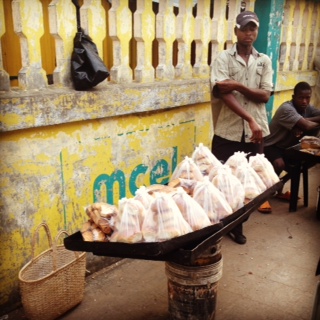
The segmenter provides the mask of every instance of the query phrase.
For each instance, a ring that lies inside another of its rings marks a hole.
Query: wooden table
[[[299,192],[300,178],[301,173],[303,174],[304,206],[307,207],[308,205],[308,169],[314,166],[318,163],[320,163],[320,157],[308,152],[301,151],[301,146],[302,145],[298,144],[292,147],[291,147],[286,150],[286,156],[290,158],[294,164],[290,166],[291,186],[291,196],[289,206],[289,211],[293,212],[297,211],[298,193]],[[320,214],[320,209],[318,205],[317,214],[318,218]]]

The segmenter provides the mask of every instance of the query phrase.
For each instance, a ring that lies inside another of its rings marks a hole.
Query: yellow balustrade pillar
[[[173,7],[169,0],[159,0],[159,11],[156,17],[156,38],[159,45],[158,50],[159,48],[158,56],[159,54],[159,63],[156,69],[156,75],[157,79],[166,80],[172,80],[174,77],[174,69],[172,61],[173,43],[175,40],[175,26],[176,18],[173,12]]]
[[[190,58],[191,56],[191,44],[193,39],[195,24],[194,18],[192,14],[193,4],[193,0],[180,0],[179,7],[179,13],[177,17],[176,34],[178,45],[178,62],[175,69],[175,78],[187,79],[192,78],[192,67]]]
[[[314,60],[316,54],[316,50],[315,45],[316,44],[319,37],[320,27],[320,20],[319,22],[320,16],[320,11],[317,10],[317,6],[314,2],[313,5],[310,9],[310,31],[311,29],[310,38],[310,42],[308,46],[306,58],[306,64],[303,64],[302,69],[306,68],[307,69],[311,70],[312,68],[312,63]]]
[[[56,60],[56,67],[53,74],[54,85],[72,86],[70,67],[71,55],[73,48],[73,40],[77,30],[76,9],[72,2],[73,1],[53,0],[49,5],[48,9],[49,11],[49,20],[50,32],[53,36],[55,40]]]
[[[300,31],[302,20],[301,22],[300,11],[301,13],[300,6],[300,5],[297,1],[294,6],[294,19],[292,25],[292,32],[294,36],[292,37],[290,46],[289,63],[289,70],[293,71],[294,70],[298,70],[298,49],[300,46],[301,35]]]
[[[137,65],[134,71],[134,77],[137,82],[150,82],[154,80],[154,69],[152,65],[152,42],[155,36],[155,17],[154,13],[152,9],[152,1],[146,0],[137,0],[137,9],[134,14],[134,37],[136,41],[137,47]]]
[[[232,47],[232,46],[236,41],[237,40],[234,32],[234,28],[236,24],[236,18],[239,13],[240,13],[241,1],[237,0],[235,1],[229,1],[228,19],[227,24],[227,31],[225,35],[225,41],[227,50],[228,49]]]
[[[206,77],[209,73],[210,69],[208,65],[208,52],[207,48],[210,41],[211,31],[210,5],[210,0],[204,0],[198,2],[197,15],[195,19],[195,39],[194,37],[196,48],[195,64],[193,68],[194,74],[196,76],[202,77]]]
[[[24,90],[31,89],[40,89],[46,87],[47,81],[45,72],[42,68],[40,39],[44,32],[43,23],[43,15],[41,2],[38,0],[13,0],[12,3],[13,21],[15,33],[19,36],[22,62],[22,67],[19,72],[18,76],[20,88]]]
[[[289,69],[289,58],[290,54],[291,36],[293,31],[292,28],[292,22],[295,2],[290,0],[287,0],[284,9],[284,17],[281,36],[280,57],[279,61],[280,65],[279,70],[282,71],[288,71]]]
[[[3,66],[2,51],[2,44],[0,40],[0,92],[1,91],[9,91],[10,87],[10,81],[9,74],[5,71]],[[5,31],[5,25],[4,20],[5,22],[4,15],[4,11],[3,0],[0,0],[0,39],[4,35]]]
[[[308,70],[312,69],[311,61],[313,61],[315,52],[314,51],[314,44],[318,39],[314,36],[319,36],[319,17],[318,13],[316,9],[316,4],[307,2],[304,9],[302,19],[301,42],[299,53],[298,64],[299,62],[298,69],[301,70]]]
[[[226,31],[226,20],[225,15],[224,13],[226,8],[227,2],[227,0],[222,0],[224,1],[215,1],[213,5],[214,5],[213,10],[213,16],[211,24],[211,43],[212,47],[211,54],[211,63],[214,61],[217,56],[224,48],[224,43],[225,39],[224,35]]]
[[[110,71],[110,77],[112,82],[121,83],[127,83],[132,81],[132,71],[129,65],[129,43],[132,37],[132,15],[130,10],[128,7],[128,0],[112,0],[112,6],[108,13],[109,15],[109,34],[111,39],[113,43],[113,66]]]
[[[98,52],[100,57],[103,58],[103,42],[106,37],[106,13],[104,8],[101,3],[101,0],[84,0],[83,4],[80,11],[81,17],[81,24],[86,33],[90,35],[97,47]]]

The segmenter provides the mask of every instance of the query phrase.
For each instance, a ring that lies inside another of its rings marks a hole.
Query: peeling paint
[[[137,166],[144,165],[147,170],[136,178],[135,185],[150,184],[150,175],[153,168],[155,175],[165,174],[164,161],[157,166],[160,160],[166,161],[171,172],[173,168],[172,159],[175,151],[177,154],[177,161],[181,161],[185,155],[191,155],[195,147],[201,142],[209,146],[211,142],[212,133],[211,120],[211,106],[207,102],[174,109],[120,117],[104,118],[74,123],[1,133],[0,151],[4,160],[0,164],[1,193],[0,200],[0,240],[2,245],[0,270],[2,275],[0,282],[1,289],[0,304],[5,302],[17,287],[17,277],[19,270],[31,257],[31,237],[37,225],[46,220],[54,236],[60,229],[67,228],[70,233],[77,231],[86,219],[84,208],[94,200],[93,182],[99,175],[122,171],[125,179],[125,194],[132,197],[129,184],[130,177]],[[113,197],[117,203],[121,191],[115,186],[113,192]],[[47,249],[47,243],[43,236],[39,246],[39,251]],[[102,197],[106,198],[106,190],[102,188],[99,192]]]

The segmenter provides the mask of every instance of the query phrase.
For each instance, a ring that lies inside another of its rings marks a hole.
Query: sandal
[[[290,201],[291,197],[291,195],[290,191],[286,191],[288,192],[278,194],[277,193],[276,198],[288,201]],[[300,199],[300,197],[297,198]]]
[[[273,211],[272,210],[270,203],[267,201],[263,203],[258,209],[258,211],[264,214],[269,214]]]

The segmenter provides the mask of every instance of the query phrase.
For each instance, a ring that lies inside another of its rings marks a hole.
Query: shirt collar
[[[231,47],[229,51],[232,56],[236,56],[237,54],[237,46],[236,48],[237,43],[234,43],[232,47]],[[260,53],[253,47],[252,48],[252,54],[254,58],[256,58],[260,57]]]
[[[309,105],[303,110],[301,112],[299,111],[298,110],[294,105],[292,100],[290,100],[290,102],[292,106],[296,111],[296,112],[302,116],[305,116],[306,114],[307,109],[309,106]]]

